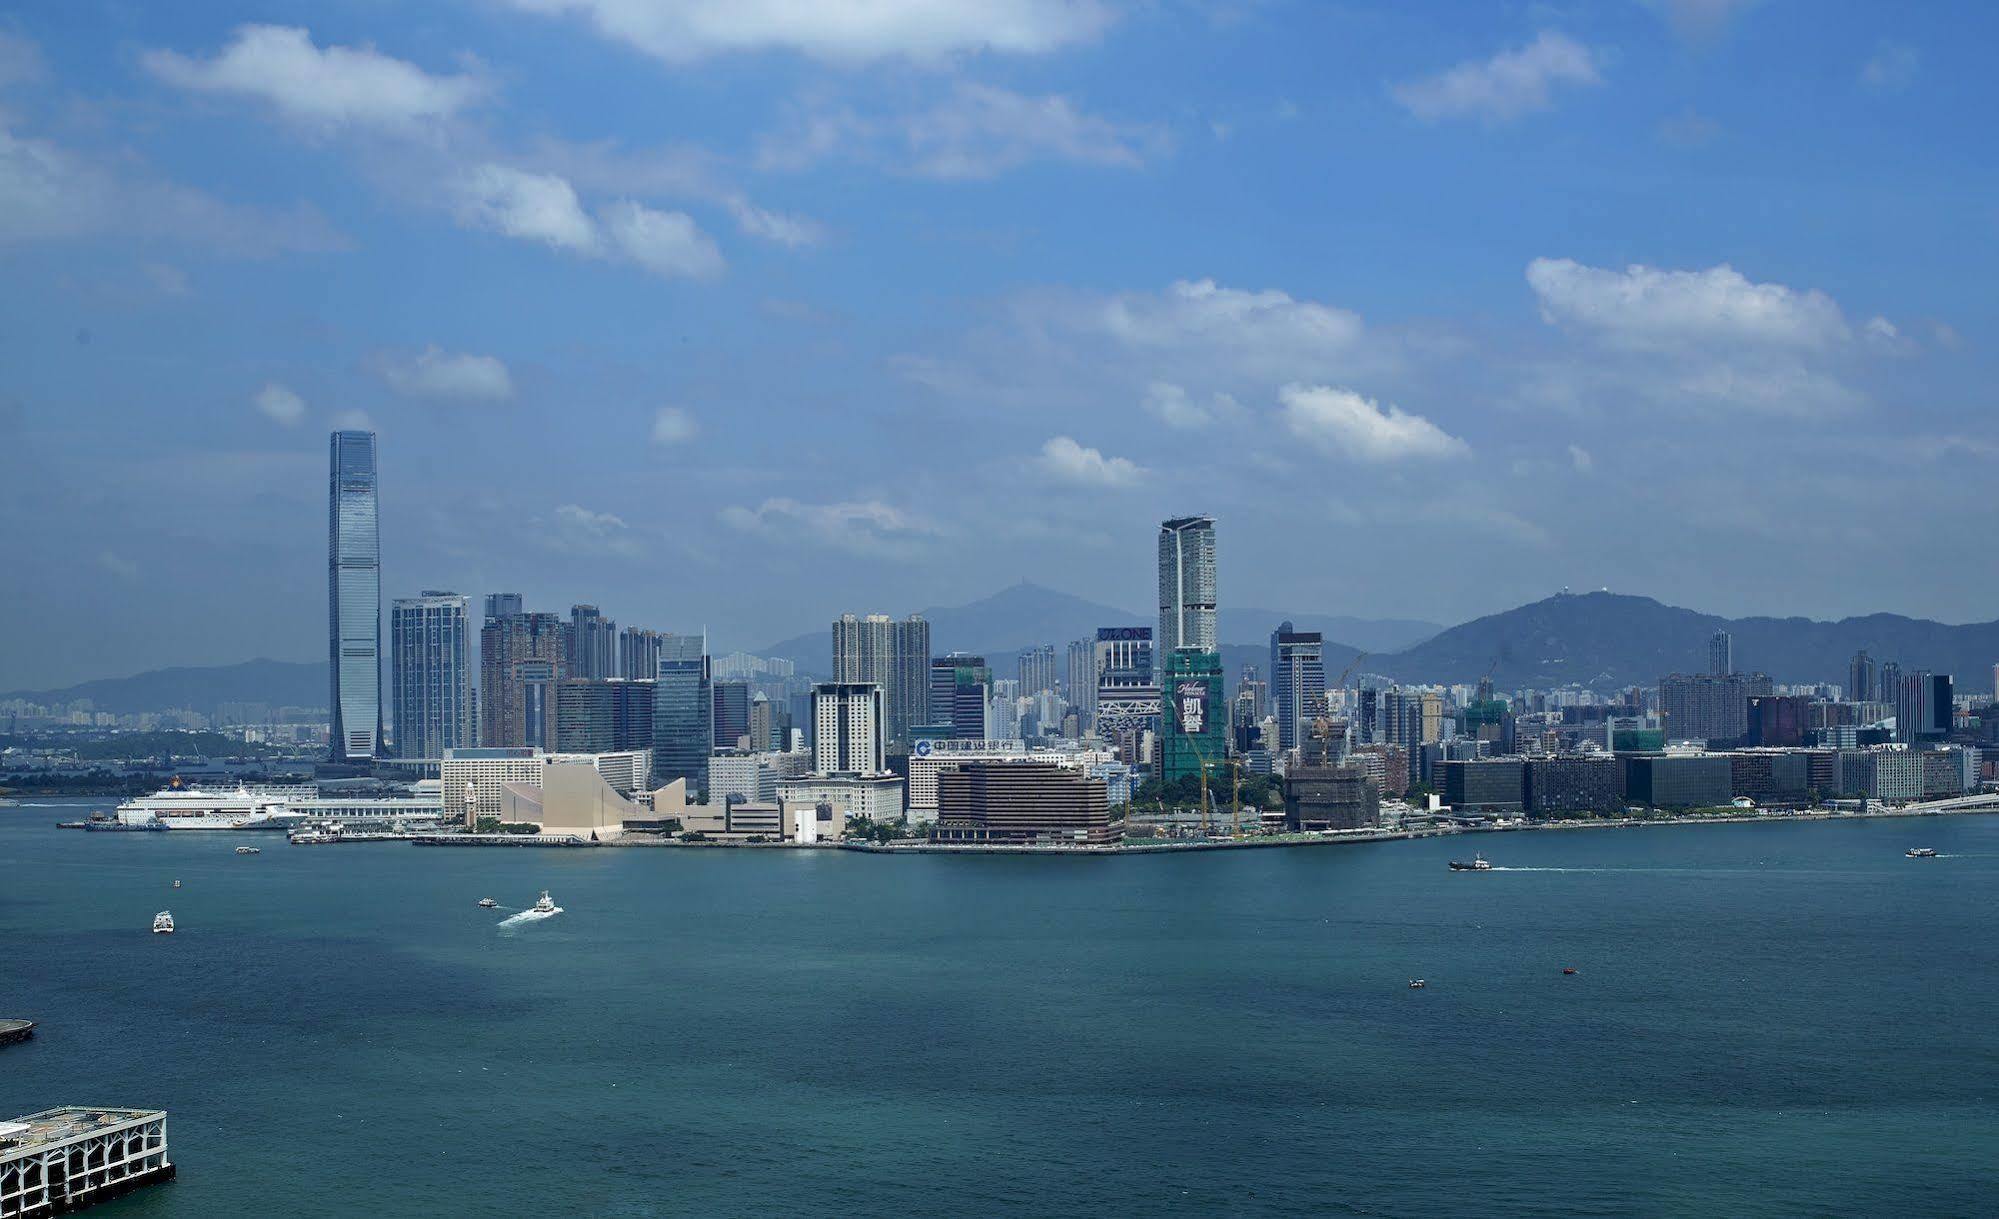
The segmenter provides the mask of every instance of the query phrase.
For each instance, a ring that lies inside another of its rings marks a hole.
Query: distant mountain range
[[[1222,612],[1222,657],[1231,686],[1246,662],[1267,668],[1269,631],[1287,616],[1300,630],[1323,630],[1328,682],[1354,664],[1356,673],[1409,682],[1472,683],[1489,674],[1501,689],[1574,683],[1604,690],[1654,683],[1664,673],[1705,671],[1708,640],[1717,629],[1731,631],[1738,668],[1767,673],[1779,683],[1846,682],[1850,657],[1863,647],[1878,661],[1954,674],[1961,689],[1986,690],[1999,657],[1999,622],[1951,625],[1885,613],[1828,622],[1799,618],[1721,618],[1638,596],[1589,593],[1553,597],[1445,629],[1419,621],[1358,619],[1247,609]],[[100,709],[125,714],[184,706],[210,714],[224,702],[262,702],[277,706],[324,706],[328,695],[325,663],[257,660],[227,666],[171,668],[58,689],[4,694],[48,704],[88,698]],[[1151,625],[1157,615],[1118,609],[1024,582],[965,606],[925,609],[936,654],[957,650],[985,655],[999,678],[1016,674],[1018,652],[1040,643],[1055,644],[1059,657],[1070,640],[1092,637],[1098,625]],[[830,628],[824,626],[759,652],[791,659],[807,674],[830,672]]]

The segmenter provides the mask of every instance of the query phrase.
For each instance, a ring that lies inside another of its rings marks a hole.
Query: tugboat
[[[562,908],[556,905],[553,901],[548,890],[542,890],[531,911],[538,915],[551,915],[563,913]]]
[[[483,897],[476,902],[479,907],[489,909],[497,907],[497,901],[491,897]]]
[[[238,846],[234,848],[235,853],[239,855],[252,855],[260,853],[261,848],[250,846]]]
[[[152,931],[157,934],[172,934],[175,929],[174,921],[170,912],[164,910],[155,915],[152,925]]]
[[[1475,853],[1473,860],[1469,862],[1453,860],[1449,864],[1450,869],[1454,871],[1486,871],[1492,869],[1492,865],[1483,859],[1481,854]]]
[[[1937,852],[1934,848],[1924,847],[1910,848],[1906,853],[1906,857],[1920,859],[1937,857]]]

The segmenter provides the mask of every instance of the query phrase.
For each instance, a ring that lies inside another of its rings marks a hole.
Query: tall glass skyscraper
[[[420,597],[396,599],[391,606],[391,635],[394,742],[399,757],[441,759],[445,750],[476,745],[468,598],[453,593],[427,590]]]
[[[382,737],[380,553],[375,433],[364,431],[335,431],[330,438],[329,547],[329,652],[332,756],[337,760],[363,760],[378,757]]]
[[[1271,635],[1271,694],[1275,704],[1279,733],[1279,747],[1284,750],[1298,748],[1305,741],[1311,722],[1326,710],[1326,683],[1323,659],[1323,637],[1321,632],[1297,632],[1290,621],[1284,621]]]
[[[1162,523],[1158,543],[1159,631],[1157,643],[1160,665],[1174,651],[1186,649],[1202,652],[1217,652],[1216,545],[1214,518],[1197,516],[1170,519]]]
[[[707,790],[710,758],[714,743],[713,698],[709,657],[702,653],[687,657],[681,648],[663,640],[654,697],[653,759],[655,780],[662,784],[685,778],[690,798]],[[667,636],[668,641],[699,638]]]

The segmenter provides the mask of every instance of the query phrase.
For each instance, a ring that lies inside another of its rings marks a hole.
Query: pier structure
[[[0,1219],[34,1219],[70,1213],[149,1184],[173,1179],[175,1168],[167,1159],[166,1114],[160,1110],[71,1106],[52,1109],[0,1123]]]

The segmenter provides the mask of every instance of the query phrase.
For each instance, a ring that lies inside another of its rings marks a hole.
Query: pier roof
[[[135,1122],[164,1117],[164,1111],[130,1108],[67,1106],[47,1110],[8,1121],[0,1120],[0,1153],[64,1142],[70,1139],[115,1129]]]

